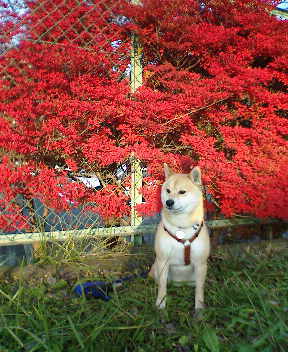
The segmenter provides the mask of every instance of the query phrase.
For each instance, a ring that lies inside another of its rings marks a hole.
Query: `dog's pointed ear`
[[[175,173],[169,168],[169,167],[165,162],[164,165],[164,169],[165,179],[166,179]]]
[[[201,171],[199,167],[197,166],[193,168],[190,173],[190,177],[195,184],[200,185],[202,184],[201,173]]]

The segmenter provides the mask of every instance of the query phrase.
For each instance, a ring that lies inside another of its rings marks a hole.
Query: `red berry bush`
[[[288,218],[287,204],[288,182],[287,175],[288,101],[288,23],[271,16],[271,9],[277,5],[275,1],[245,0],[234,2],[227,0],[196,1],[190,0],[142,0],[138,7],[128,1],[96,0],[92,1],[60,0],[22,1],[22,11],[9,6],[5,0],[0,7],[5,20],[0,22],[1,37],[0,122],[0,188],[0,228],[26,227],[16,197],[20,194],[27,199],[36,198],[49,207],[60,210],[90,202],[93,210],[105,218],[126,216],[129,212],[129,176],[119,177],[119,166],[124,166],[129,171],[129,157],[133,151],[147,169],[142,190],[145,203],[138,208],[141,213],[149,215],[159,211],[159,188],[162,178],[162,166],[164,161],[179,171],[188,172],[192,165],[200,165],[208,191],[218,203],[224,215],[246,214],[262,217]],[[131,33],[137,33],[142,46],[143,84],[134,94],[130,93],[129,80]],[[82,174],[92,174],[97,176],[102,185],[96,189],[88,188],[76,177]]]

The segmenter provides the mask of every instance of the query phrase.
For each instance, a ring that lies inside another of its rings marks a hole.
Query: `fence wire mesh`
[[[140,5],[139,0],[0,0],[0,244],[27,243],[40,238],[38,234],[56,234],[58,238],[65,238],[70,234],[80,236],[88,231],[93,234],[106,235],[125,234],[131,234],[131,226],[155,223],[157,218],[141,218],[135,208],[142,200],[141,185],[157,188],[159,184],[145,175],[145,166],[134,156],[132,146],[135,141],[141,151],[139,140],[146,132],[154,147],[141,152],[153,163],[153,159],[163,160],[163,155],[175,154],[192,159],[196,154],[189,144],[178,144],[183,128],[183,117],[189,125],[192,114],[201,114],[207,108],[218,109],[218,105],[227,101],[216,93],[214,102],[188,110],[180,104],[174,109],[174,98],[170,98],[171,106],[168,110],[164,98],[163,105],[157,103],[157,94],[169,89],[173,92],[179,89],[173,77],[174,73],[182,70],[195,74],[201,72],[206,77],[206,71],[199,68],[200,59],[184,49],[183,53],[169,44],[164,46],[165,50],[148,38],[150,32],[142,30],[141,40],[134,32],[133,24],[123,10],[127,4]],[[132,104],[135,100],[133,95],[142,84],[142,64],[146,68],[144,77],[147,87],[151,88],[154,105]],[[200,123],[199,128],[210,136],[214,132],[212,125]],[[138,111],[137,139],[128,129],[135,123]],[[239,221],[220,220],[228,226],[240,223]],[[192,103],[194,107],[194,92],[189,95]],[[161,153],[147,157],[160,149]],[[125,138],[129,139],[129,143],[122,143]],[[180,77],[187,84],[185,75]],[[199,136],[201,145],[205,139]],[[144,130],[141,126],[149,121]],[[118,98],[122,104],[115,104]],[[215,226],[220,226],[216,219]],[[208,89],[203,85],[202,91]]]
[[[14,240],[23,241],[33,233],[71,232],[99,228],[112,228],[122,226],[138,225],[141,221],[135,209],[136,204],[143,200],[139,190],[142,183],[141,166],[134,156],[126,153],[122,158],[122,162],[113,159],[113,155],[121,152],[121,143],[111,149],[107,135],[118,132],[113,130],[113,111],[108,109],[114,91],[123,91],[123,95],[133,92],[142,84],[141,49],[136,36],[123,35],[123,26],[129,19],[120,14],[123,1],[47,0],[32,1],[24,0],[5,0],[0,2],[0,92],[2,100],[0,162],[1,183],[0,204],[0,244],[12,244]],[[94,148],[90,147],[103,132],[103,140]],[[97,115],[104,112],[108,111],[103,121],[97,122]],[[87,145],[83,148],[79,146],[84,140]],[[103,92],[97,91],[102,84]]]

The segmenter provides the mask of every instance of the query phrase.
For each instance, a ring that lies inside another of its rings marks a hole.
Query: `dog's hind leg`
[[[155,267],[156,266],[154,262],[153,265],[152,265],[150,270],[148,274],[148,276],[152,278],[157,282],[157,279]]]
[[[157,298],[156,303],[157,308],[161,309],[165,309],[166,305],[167,283],[169,266],[167,262],[167,260],[156,260],[155,265],[155,270],[158,272],[156,273],[158,280],[158,294]]]
[[[195,264],[195,275],[196,283],[195,302],[195,308],[196,312],[203,308],[204,308],[204,286],[206,277],[207,269],[207,263],[200,262],[200,263]]]

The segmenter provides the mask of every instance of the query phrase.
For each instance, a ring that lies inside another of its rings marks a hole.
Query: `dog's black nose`
[[[172,207],[174,204],[174,200],[172,199],[168,199],[166,202],[166,204],[168,208],[172,208]]]

